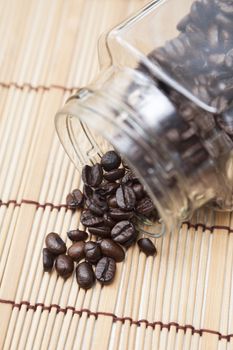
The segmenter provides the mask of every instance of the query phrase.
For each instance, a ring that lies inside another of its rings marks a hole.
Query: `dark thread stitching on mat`
[[[0,87],[4,88],[9,89],[12,87],[13,87],[17,89],[22,90],[26,88],[30,89],[29,90],[38,92],[39,90],[44,91],[49,91],[53,89],[61,90],[65,92],[73,92],[74,90],[78,90],[78,87],[68,87],[61,85],[56,84],[52,84],[48,86],[44,85],[39,85],[35,86],[29,83],[25,83],[19,84],[15,82],[3,83],[5,82],[0,82]]]
[[[19,303],[14,303],[16,302],[10,300],[0,299],[0,303],[12,305],[12,308],[17,308],[20,310],[23,304],[27,307],[27,310],[32,310],[36,311],[40,306],[43,311],[48,311],[50,312],[52,308],[56,309],[57,313],[61,312],[66,314],[68,310],[72,310],[73,314],[77,314],[81,317],[83,313],[86,313],[88,317],[94,316],[96,320],[100,316],[104,316],[113,318],[113,322],[121,322],[124,324],[127,320],[132,325],[141,326],[141,324],[145,323],[146,327],[152,327],[153,329],[157,326],[161,327],[161,329],[168,329],[170,332],[171,327],[175,327],[176,331],[183,330],[185,334],[190,328],[192,335],[197,334],[201,336],[205,333],[216,335],[219,337],[219,340],[225,339],[229,342],[232,337],[233,339],[233,334],[224,335],[218,331],[203,328],[199,329],[195,329],[193,325],[186,325],[182,326],[175,322],[170,322],[166,324],[160,321],[150,322],[145,319],[138,320],[134,320],[130,317],[119,317],[112,313],[108,312],[104,312],[98,311],[94,312],[88,309],[84,309],[76,310],[74,307],[70,306],[63,308],[56,304],[51,304],[50,306],[46,306],[42,303],[36,303],[35,305],[31,305],[28,301],[23,301]]]
[[[51,207],[52,211],[54,209],[60,210],[62,208],[66,208],[64,209],[68,210],[68,208],[66,204],[60,204],[56,205],[52,203],[48,202],[42,204],[36,201],[32,200],[22,199],[20,203],[15,200],[10,200],[6,202],[2,202],[2,200],[0,200],[0,207],[2,206],[6,206],[7,208],[10,204],[14,204],[16,207],[20,207],[23,204],[30,204],[34,205],[38,208],[42,208],[44,209],[47,207]],[[196,231],[198,228],[202,228],[204,230],[209,230],[212,234],[214,230],[226,230],[229,234],[233,232],[233,228],[227,227],[229,226],[219,225],[215,225],[209,226],[202,223],[198,223],[194,224],[186,221],[182,224],[188,226],[188,228],[194,228]]]

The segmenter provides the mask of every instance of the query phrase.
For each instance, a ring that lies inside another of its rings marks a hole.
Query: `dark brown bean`
[[[105,183],[100,186],[95,192],[101,196],[105,197],[106,196],[111,195],[116,193],[116,191],[120,185],[119,183],[113,182],[111,183]]]
[[[115,227],[116,222],[113,220],[109,214],[110,213],[104,213],[103,217],[104,219],[104,223],[105,227],[110,227],[111,229],[114,225]]]
[[[109,227],[103,226],[99,226],[101,227],[89,227],[88,229],[90,233],[91,234],[95,235],[99,237],[106,238],[111,237],[111,228]]]
[[[90,186],[84,184],[83,189],[83,194],[86,199],[87,199],[92,197],[94,191],[93,190]]]
[[[84,183],[85,184],[92,187],[95,187],[99,186],[102,181],[103,177],[103,171],[101,165],[97,163],[93,166],[85,165],[82,170],[82,179]]]
[[[96,278],[99,281],[103,284],[108,284],[112,282],[114,278],[116,270],[116,264],[115,260],[109,257],[102,257],[97,264],[95,272]]]
[[[95,275],[92,266],[87,262],[82,262],[78,264],[76,268],[76,278],[77,282],[80,287],[85,289],[89,289],[94,285],[95,281]]]
[[[50,252],[56,255],[62,254],[66,252],[66,245],[64,241],[62,239],[57,233],[51,232],[46,237],[45,242],[46,246]]]
[[[143,186],[139,183],[135,183],[137,184],[133,184],[132,187],[133,190],[135,194],[137,200],[138,200],[142,199],[145,195],[145,192]]]
[[[67,195],[66,200],[67,206],[68,208],[73,210],[75,209],[82,208],[84,203],[84,198],[83,193],[78,189],[76,189]]]
[[[115,242],[111,239],[103,239],[100,244],[100,247],[103,255],[106,256],[113,258],[116,262],[120,262],[123,261],[125,257],[125,253],[121,246]]]
[[[123,210],[119,208],[114,208],[116,209],[112,208],[114,209],[110,209],[109,214],[111,218],[115,221],[129,220],[129,219],[133,218],[134,214],[134,212],[132,211],[123,211]]]
[[[108,204],[110,208],[118,208],[116,197],[115,195],[111,195],[108,199]]]
[[[43,267],[44,271],[51,271],[53,267],[54,263],[55,257],[49,250],[48,248],[43,248]]]
[[[125,185],[131,185],[135,183],[139,183],[139,181],[135,174],[130,170],[128,170],[125,174],[121,180],[121,183]]]
[[[86,226],[90,227],[97,226],[103,223],[104,221],[103,217],[97,216],[93,214],[90,210],[84,210],[81,215],[81,217],[80,219],[83,225]]]
[[[120,156],[114,151],[108,151],[102,156],[101,160],[101,164],[105,171],[110,171],[114,169],[116,169],[120,166],[121,160]]]
[[[105,173],[103,176],[107,181],[112,182],[122,178],[123,177],[125,173],[125,169],[123,168],[117,168],[119,169],[115,169]]]
[[[88,233],[82,230],[77,229],[75,230],[71,230],[67,232],[68,238],[72,241],[77,241],[75,242],[81,241],[85,241],[88,237]]]
[[[68,278],[72,273],[74,268],[74,263],[70,256],[63,254],[61,255],[60,255],[56,258],[55,265],[56,270],[59,275],[64,278]]]
[[[81,241],[79,241],[70,246],[68,250],[68,254],[73,260],[77,262],[85,258],[85,252],[84,250],[85,246],[85,242]]]
[[[85,256],[87,261],[93,264],[95,264],[99,261],[102,256],[101,250],[99,245],[95,242],[91,241],[88,241],[85,245],[84,252],[85,250]]]
[[[136,239],[137,235],[134,225],[129,221],[128,220],[124,220],[117,223],[113,228],[111,232],[111,236],[114,241],[123,245],[126,247],[127,247],[133,243]]]
[[[137,243],[141,251],[147,255],[148,256],[152,256],[157,254],[157,251],[155,246],[151,240],[147,238],[142,238],[138,240]]]
[[[136,201],[135,193],[131,187],[124,185],[123,185],[119,187],[116,192],[116,198],[118,206],[124,210],[130,210],[134,209]]]
[[[139,214],[146,215],[150,214],[155,209],[154,205],[152,201],[149,197],[145,197],[138,202],[137,201],[136,210]]]

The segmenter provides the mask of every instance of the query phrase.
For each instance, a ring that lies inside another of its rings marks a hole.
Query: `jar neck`
[[[69,100],[65,106],[56,116],[56,127],[61,141],[69,156],[78,168],[84,164],[96,162],[105,151],[109,143],[116,149],[135,171],[139,178],[146,188],[163,220],[170,226],[189,217],[194,209],[208,201],[214,197],[214,192],[212,188],[204,186],[192,196],[189,192],[189,182],[184,175],[185,164],[179,157],[179,150],[173,147],[179,137],[179,130],[185,127],[183,118],[179,116],[174,106],[166,95],[159,89],[151,78],[138,70],[126,68],[116,70],[111,68],[93,85],[80,91]],[[169,147],[169,139],[172,140],[172,147]]]

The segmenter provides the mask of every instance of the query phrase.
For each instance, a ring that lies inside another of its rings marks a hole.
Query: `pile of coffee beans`
[[[67,234],[72,243],[68,249],[65,243],[57,233],[52,232],[47,235],[45,240],[46,248],[43,249],[43,263],[44,271],[52,271],[55,262],[55,268],[58,274],[65,279],[72,275],[75,267],[77,282],[81,288],[88,289],[94,285],[96,280],[105,285],[111,283],[114,278],[116,270],[116,263],[122,262],[125,258],[126,250],[137,241],[139,249],[147,256],[154,256],[157,252],[153,242],[147,238],[141,238],[138,240],[140,234],[137,224],[137,220],[138,216],[154,220],[158,219],[158,214],[151,200],[139,180],[115,151],[109,151],[102,156],[100,164],[98,163],[91,166],[85,165],[82,170],[82,179],[84,184],[83,191],[76,189],[67,195],[66,201],[68,209],[77,210],[82,210],[81,217],[81,222],[87,229],[89,233],[83,230],[76,229],[68,231]],[[90,235],[96,238],[92,240],[88,239]]]

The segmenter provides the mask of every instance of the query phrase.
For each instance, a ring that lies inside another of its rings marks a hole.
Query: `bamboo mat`
[[[0,0],[0,43],[0,200],[0,349],[57,349],[93,349],[97,350],[114,349],[162,349],[195,349],[213,350],[233,349],[233,219],[230,214],[217,214],[207,209],[197,213],[191,222],[184,224],[181,228],[156,241],[159,256],[146,258],[136,247],[128,251],[125,263],[118,264],[117,277],[112,285],[103,288],[97,283],[94,289],[86,291],[79,289],[74,277],[65,282],[54,273],[50,275],[42,272],[41,253],[45,235],[50,231],[58,231],[65,240],[67,229],[76,228],[79,223],[79,217],[64,206],[66,194],[80,183],[79,175],[64,152],[55,133],[54,115],[75,88],[84,85],[94,77],[98,69],[96,42],[100,33],[121,21],[127,15],[144,5],[147,1],[137,0]],[[180,0],[179,5],[173,1],[174,10],[187,0]]]

